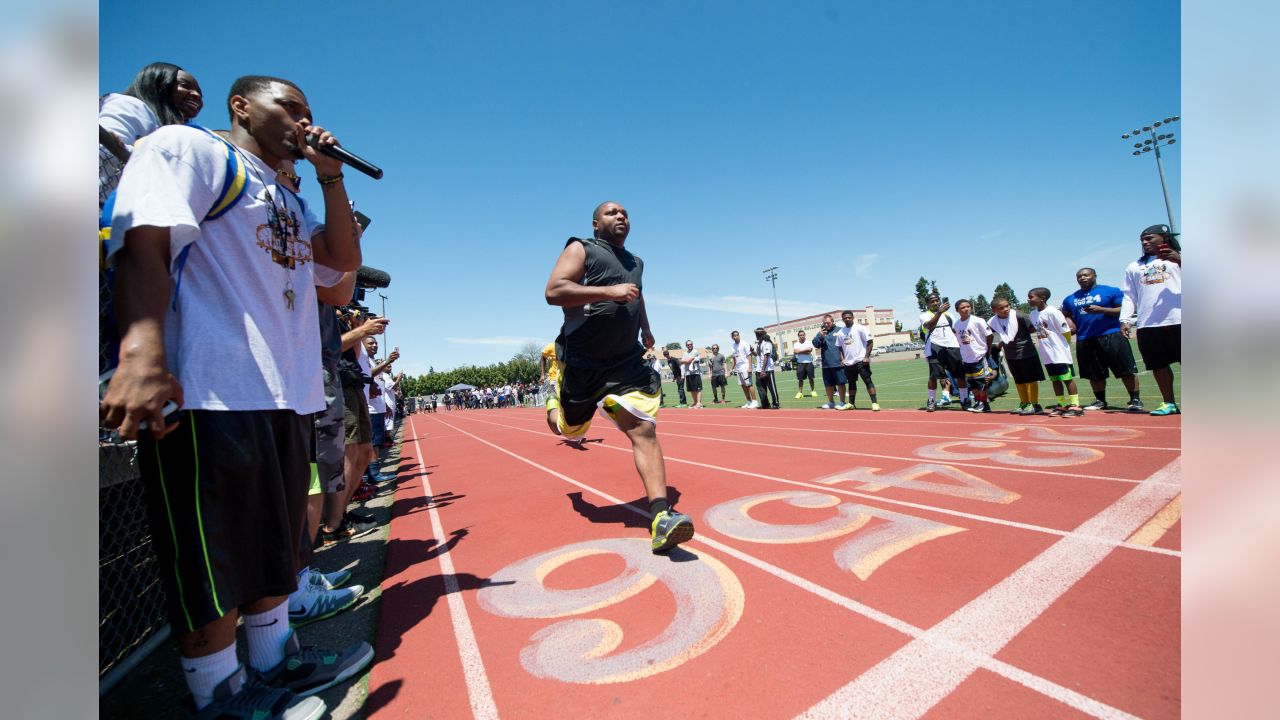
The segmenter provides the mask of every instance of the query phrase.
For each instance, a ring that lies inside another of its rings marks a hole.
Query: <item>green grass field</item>
[[[873,379],[876,385],[879,403],[882,408],[921,408],[926,401],[928,368],[924,359],[911,359],[909,355],[906,359],[886,359],[886,355],[872,361]],[[806,380],[803,399],[796,399],[797,381],[794,371],[777,371],[779,400],[784,408],[814,408],[827,402],[819,369],[814,385],[818,398],[811,398]],[[1141,396],[1149,411],[1160,405],[1160,395],[1150,372],[1146,371],[1134,344],[1133,352],[1138,364]],[[1128,403],[1128,395],[1119,379],[1112,378],[1107,381],[1106,398],[1109,404],[1122,406]],[[1007,393],[991,401],[993,410],[1010,410],[1018,407],[1017,391],[1011,386]],[[746,403],[744,394],[735,377],[730,375],[728,391],[729,407],[735,407]],[[1042,406],[1056,404],[1051,383],[1046,381],[1040,384],[1040,398]],[[1081,404],[1090,403],[1095,399],[1087,381],[1077,379]],[[673,383],[667,381],[664,385],[667,408],[677,405],[680,399]],[[868,410],[871,402],[860,382],[855,404],[859,410]],[[709,380],[704,378],[703,404],[708,407],[721,407],[713,404]],[[1174,365],[1175,396],[1181,401],[1180,380],[1180,365]],[[950,407],[958,409],[958,402]]]

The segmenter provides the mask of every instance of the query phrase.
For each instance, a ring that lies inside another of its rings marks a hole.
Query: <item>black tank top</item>
[[[596,369],[613,367],[642,355],[644,350],[638,339],[640,328],[640,302],[638,298],[628,303],[609,301],[591,303],[584,306],[563,308],[564,320],[560,336],[557,340],[557,355],[567,366]],[[630,252],[595,238],[571,238],[565,243],[581,242],[586,254],[582,285],[595,288],[631,282],[642,290],[643,260]]]

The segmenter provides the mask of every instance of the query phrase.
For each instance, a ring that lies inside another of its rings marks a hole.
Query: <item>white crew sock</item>
[[[929,401],[936,401],[937,391],[936,389],[928,389],[928,397]]]
[[[235,641],[229,647],[210,655],[194,658],[181,657],[180,661],[186,683],[191,693],[197,710],[203,709],[213,701],[213,689],[223,680],[239,669]]]
[[[284,647],[292,631],[289,624],[288,609],[288,602],[284,601],[271,610],[257,614],[244,614],[243,618],[249,647],[249,659],[251,667],[261,672],[267,671],[279,664],[284,657]]]

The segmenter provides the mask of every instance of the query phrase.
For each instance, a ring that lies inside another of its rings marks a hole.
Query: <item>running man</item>
[[[731,331],[732,351],[732,370],[737,377],[748,402],[741,407],[745,409],[760,409],[760,404],[756,396],[752,378],[751,355],[751,345],[742,342],[738,330]]]
[[[643,360],[644,351],[655,346],[642,295],[643,260],[623,247],[630,230],[628,213],[618,202],[601,202],[592,215],[593,238],[570,238],[553,268],[544,293],[547,303],[563,308],[564,321],[560,335],[563,346],[558,427],[566,438],[582,437],[588,429],[597,406],[603,409],[632,443],[634,462],[647,494],[653,519],[651,525],[651,549],[660,554],[694,537],[693,519],[669,507],[663,455],[655,429],[661,391],[661,379]]]

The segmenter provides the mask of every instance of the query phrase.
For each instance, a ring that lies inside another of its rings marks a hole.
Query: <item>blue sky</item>
[[[101,6],[100,90],[122,90],[141,66],[158,59],[178,63],[199,78],[207,96],[199,124],[226,128],[225,91],[239,74],[273,74],[293,79],[306,91],[317,121],[387,171],[381,182],[347,173],[349,193],[374,221],[364,243],[366,264],[390,271],[388,340],[402,350],[401,369],[409,373],[509,359],[525,341],[549,341],[558,331],[562,314],[541,299],[547,275],[566,237],[590,233],[590,210],[606,198],[626,205],[634,223],[628,247],[646,260],[645,295],[657,340],[728,344],[728,332],[773,322],[773,297],[761,270],[779,265],[778,296],[784,319],[836,307],[890,306],[907,325],[917,312],[912,291],[916,277],[927,275],[953,298],[986,293],[1005,280],[1020,292],[1043,283],[1059,297],[1074,290],[1074,270],[1094,264],[1103,283],[1118,284],[1124,265],[1136,256],[1138,230],[1166,218],[1153,158],[1134,158],[1120,133],[1180,111],[1179,5],[1175,2],[971,3],[558,2],[554,3],[219,3],[220,19],[205,5],[146,2]],[[1178,218],[1181,127],[1178,144],[1166,149],[1165,168]],[[307,178],[303,195],[318,197],[318,186]]]

